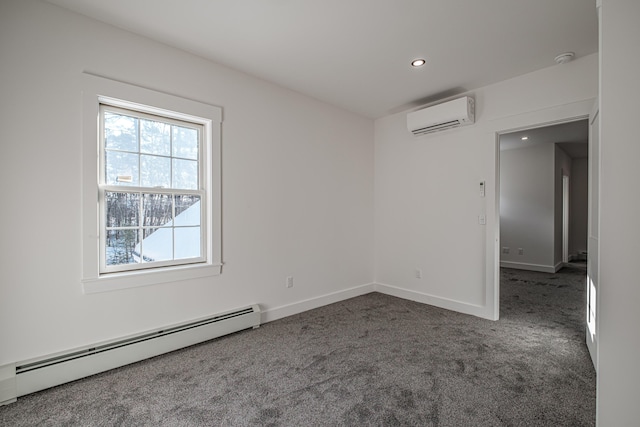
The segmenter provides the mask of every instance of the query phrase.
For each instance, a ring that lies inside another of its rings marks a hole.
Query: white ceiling
[[[582,120],[520,131],[504,134],[500,136],[500,150],[519,148],[537,144],[552,143],[556,143],[572,158],[584,158],[588,157],[588,136],[589,132],[588,119]],[[525,142],[521,138],[525,136],[529,138]]]
[[[555,65],[554,58],[559,52],[572,51],[579,57],[597,52],[598,46],[596,10],[594,0],[182,0],[46,0],[52,3],[195,54],[368,117],[375,118],[536,70]],[[413,70],[408,63],[417,56],[427,58],[427,65]]]

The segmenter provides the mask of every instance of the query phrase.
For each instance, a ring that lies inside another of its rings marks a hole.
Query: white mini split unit
[[[408,130],[417,136],[448,129],[473,124],[475,120],[474,98],[466,96],[453,100],[449,101],[412,112],[407,114],[407,122]]]

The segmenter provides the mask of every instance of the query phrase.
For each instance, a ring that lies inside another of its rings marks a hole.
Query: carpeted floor
[[[503,269],[501,285],[502,319],[496,323],[380,294],[372,293],[266,324],[255,330],[246,331],[20,398],[17,402],[0,408],[0,426],[141,426],[246,426],[269,425],[296,426],[399,425],[436,426],[595,426],[595,375],[584,341],[584,269],[564,268],[555,275]]]

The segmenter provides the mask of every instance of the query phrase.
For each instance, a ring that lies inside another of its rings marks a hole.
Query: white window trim
[[[102,292],[156,284],[181,281],[220,274],[222,265],[221,216],[221,127],[222,111],[219,107],[90,74],[82,73],[82,262],[82,282],[84,294]],[[100,273],[100,233],[98,189],[99,175],[99,108],[101,102],[129,108],[134,104],[137,110],[151,114],[164,115],[171,111],[170,117],[191,122],[195,116],[201,119],[204,130],[203,138],[211,149],[203,154],[203,160],[209,173],[204,177],[207,190],[205,223],[207,232],[206,263],[165,267],[153,269],[103,274]]]

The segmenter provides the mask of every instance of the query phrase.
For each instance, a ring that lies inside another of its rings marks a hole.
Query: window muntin
[[[193,263],[206,262],[206,240],[204,231],[205,205],[203,201],[205,194],[203,171],[206,164],[203,160],[203,126],[199,124],[112,106],[100,104],[100,177],[99,192],[101,223],[100,243],[101,273],[119,272]]]

